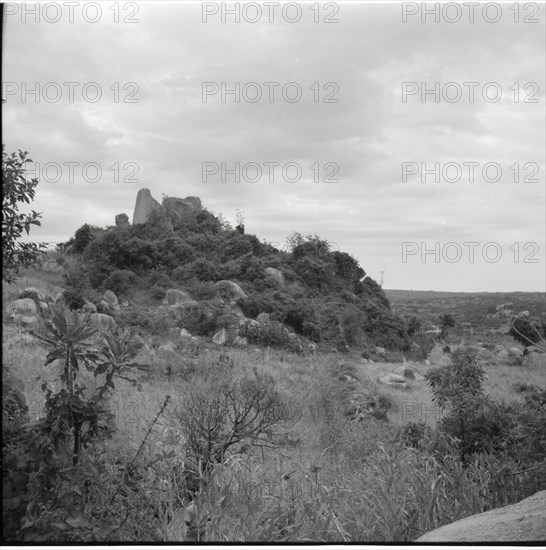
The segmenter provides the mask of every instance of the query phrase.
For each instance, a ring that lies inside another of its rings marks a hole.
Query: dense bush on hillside
[[[329,342],[344,350],[348,346],[363,346],[370,341],[389,349],[407,350],[409,346],[406,323],[391,311],[389,303],[381,287],[369,277],[363,280],[365,272],[354,258],[345,252],[332,251],[328,243],[316,236],[303,236],[295,232],[288,239],[288,251],[281,251],[255,237],[232,229],[226,222],[203,210],[186,223],[180,224],[173,230],[162,218],[143,225],[100,229],[84,225],[69,242],[83,254],[84,265],[73,273],[76,287],[88,286],[99,290],[108,289],[124,293],[135,287],[164,287],[174,285],[192,292],[202,284],[227,279],[239,283],[249,298],[241,307],[246,316],[254,318],[261,312],[270,313],[273,320],[286,324],[296,333],[317,342]],[[268,267],[279,269],[283,275],[283,282],[265,276],[264,270]],[[151,273],[157,280],[151,282]]]
[[[440,429],[457,440],[462,462],[467,462],[478,453],[492,453],[497,456],[506,457],[515,462],[523,469],[530,466],[534,467],[537,460],[542,460],[546,452],[546,391],[532,386],[524,388],[524,402],[508,404],[494,400],[485,395],[483,386],[485,371],[477,360],[476,351],[470,347],[457,349],[452,355],[452,365],[444,367],[432,369],[426,374],[426,378],[433,391],[433,400],[447,413],[440,422]]]

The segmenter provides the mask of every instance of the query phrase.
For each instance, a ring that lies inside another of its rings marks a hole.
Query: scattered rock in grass
[[[404,377],[396,374],[391,373],[379,378],[379,382],[386,385],[400,389],[408,389],[409,387]]]

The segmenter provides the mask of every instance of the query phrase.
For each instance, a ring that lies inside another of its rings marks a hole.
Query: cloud
[[[66,171],[56,183],[42,177],[33,208],[44,212],[43,225],[32,236],[47,240],[64,241],[83,223],[110,224],[118,212],[132,213],[138,188],[149,187],[155,196],[200,196],[208,209],[234,219],[236,209],[245,210],[247,230],[266,240],[280,242],[293,230],[321,236],[358,257],[364,269],[374,277],[388,265],[387,287],[456,290],[544,290],[544,247],[538,264],[506,264],[502,277],[494,276],[490,264],[408,264],[400,261],[401,242],[416,240],[502,242],[506,251],[513,241],[544,243],[545,202],[544,197],[544,89],[544,5],[540,5],[539,24],[515,24],[507,10],[499,23],[490,24],[477,17],[475,23],[421,23],[417,16],[402,24],[400,4],[339,4],[339,24],[314,23],[311,5],[303,4],[301,22],[222,23],[218,16],[202,24],[200,4],[139,3],[138,24],[113,23],[113,12],[103,4],[103,18],[94,25],[77,17],[74,23],[23,23],[18,16],[7,18],[4,41],[4,81],[30,86],[55,82],[62,86],[64,96],[56,103],[11,94],[3,106],[5,143],[8,150],[27,149],[36,162],[98,163],[103,179],[91,184],[79,169],[71,182]],[[421,182],[419,177],[401,182],[402,162],[424,163],[498,162],[504,169],[500,182]],[[272,184],[265,174],[258,182],[202,180],[202,162],[226,163],[227,168],[252,162],[299,163],[303,176],[297,184],[282,180],[282,169]],[[474,102],[420,101],[418,94],[401,101],[403,82],[423,83],[480,82]],[[256,103],[220,96],[222,84],[228,89],[256,82],[265,99]],[[485,101],[480,92],[488,82],[499,82],[503,96],[497,104]],[[302,99],[294,104],[282,99],[282,91],[291,81],[301,87]],[[103,95],[95,104],[81,96],[85,85],[96,81]],[[538,166],[538,183],[523,183],[526,162]],[[338,164],[337,182],[325,182],[327,161]],[[203,84],[216,82],[219,92],[202,101]],[[73,102],[69,102],[65,82],[79,82]],[[536,83],[535,104],[522,101],[535,89],[522,87],[528,82]],[[267,82],[275,82],[275,102],[267,101]],[[520,102],[513,102],[513,83],[520,83]],[[519,183],[509,167],[519,162]],[[325,104],[327,94],[338,102]]]

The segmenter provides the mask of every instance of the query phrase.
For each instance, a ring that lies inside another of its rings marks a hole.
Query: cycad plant
[[[137,382],[127,376],[129,370],[136,367],[147,368],[132,362],[142,344],[134,340],[134,335],[127,331],[114,330],[112,334],[103,333],[97,348],[92,341],[98,329],[92,325],[89,315],[52,307],[51,319],[43,323],[43,330],[35,335],[53,348],[47,355],[46,366],[58,361],[62,366],[61,379],[62,387],[59,392],[53,393],[44,382],[42,388],[46,393],[46,421],[49,437],[56,446],[67,439],[69,433],[73,439],[73,466],[77,465],[82,447],[82,440],[87,434],[92,435],[100,417],[109,413],[101,407],[105,393],[114,389],[113,378],[117,376],[136,384]],[[90,397],[85,384],[76,382],[82,365],[96,376],[105,374],[104,382]]]
[[[104,373],[105,377],[104,383],[98,387],[94,397],[96,401],[101,401],[106,392],[113,391],[115,387],[113,379],[116,377],[126,380],[135,386],[141,387],[137,380],[128,375],[136,370],[149,370],[150,366],[134,362],[134,359],[143,344],[135,339],[135,332],[128,330],[121,330],[117,328],[110,333],[102,333],[102,342],[98,349],[99,355],[98,365],[94,370],[95,377]]]
[[[97,331],[90,324],[88,315],[80,316],[75,312],[57,308],[52,308],[51,319],[43,323],[42,330],[36,336],[54,348],[47,354],[45,366],[49,365],[57,361],[62,365],[62,371],[60,376],[62,387],[58,393],[54,393],[48,388],[46,382],[41,386],[46,393],[46,408],[50,439],[56,444],[66,439],[67,433],[71,432],[73,437],[73,466],[78,463],[81,446],[82,425],[94,414],[92,403],[85,399],[85,387],[80,385],[76,382],[81,364],[91,371],[99,358],[90,341]]]

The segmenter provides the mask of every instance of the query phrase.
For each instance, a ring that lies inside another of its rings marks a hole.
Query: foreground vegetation
[[[430,529],[469,515],[517,501],[545,487],[544,454],[546,450],[544,366],[538,362],[517,365],[481,366],[471,351],[454,360],[467,375],[474,394],[456,380],[442,381],[442,370],[413,363],[414,370],[429,379],[416,378],[405,391],[378,385],[377,378],[393,368],[385,363],[364,363],[359,356],[347,354],[292,355],[280,349],[222,350],[203,342],[183,344],[184,364],[174,366],[170,373],[135,371],[136,384],[116,377],[113,390],[105,395],[96,432],[90,429],[74,466],[74,440],[70,437],[53,445],[50,432],[34,421],[56,415],[41,387],[45,383],[53,395],[63,389],[60,364],[43,365],[52,347],[43,341],[9,339],[4,344],[4,361],[24,384],[30,416],[16,407],[4,409],[4,539],[35,541],[123,541],[183,540],[186,534],[183,512],[193,500],[209,541],[411,541]],[[372,387],[389,407],[386,420],[365,414],[354,421],[346,398]],[[91,398],[104,385],[105,373],[97,375],[81,368],[77,381],[88,389],[82,399]],[[54,289],[61,277],[27,271],[16,286],[39,285],[42,276],[51,280],[41,285]],[[239,414],[239,429],[225,420],[230,410]],[[252,423],[243,421],[258,414]]]

